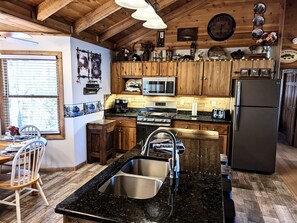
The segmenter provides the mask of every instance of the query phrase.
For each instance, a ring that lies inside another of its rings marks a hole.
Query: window
[[[19,127],[30,124],[37,126],[43,135],[48,139],[64,139],[64,131],[63,102],[63,96],[61,52],[34,52],[30,51],[29,53],[23,52],[9,51],[1,52],[0,50],[2,87],[1,96],[1,112],[2,132],[4,132],[6,127],[10,125],[14,125]]]

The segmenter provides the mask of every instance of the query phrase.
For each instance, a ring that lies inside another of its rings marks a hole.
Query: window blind
[[[18,126],[20,127],[29,124],[35,125],[45,134],[60,132],[59,125],[58,102],[59,98],[58,91],[58,73],[56,56],[49,57],[35,56],[29,59],[27,54],[26,56],[18,55],[8,56],[4,59],[2,54],[2,66],[3,88],[3,101],[5,121],[5,126],[12,125]]]

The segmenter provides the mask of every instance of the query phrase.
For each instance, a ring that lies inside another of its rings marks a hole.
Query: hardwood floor
[[[239,223],[265,222],[269,223],[284,222],[297,222],[297,153],[297,149],[286,145],[281,142],[278,145],[277,154],[276,173],[272,175],[267,175],[241,172],[239,171],[232,171],[231,177],[232,181],[233,196],[232,197],[235,203],[236,213],[236,222]],[[107,166],[101,166],[97,163],[87,164],[78,170],[67,172],[45,173],[40,174],[44,183],[43,188],[49,202],[50,206],[46,207],[40,196],[27,196],[21,200],[21,210],[23,222],[30,223],[62,223],[62,215],[54,213],[54,208],[58,203],[105,168]],[[0,205],[0,223],[7,223],[16,222],[15,208],[4,205]],[[8,192],[0,190],[0,197],[3,197]]]
[[[258,174],[236,171],[232,171],[231,177],[232,183],[233,199],[235,204],[236,214],[236,222],[239,223],[255,222],[259,223],[266,222],[270,223],[283,222],[297,222],[297,162],[297,148],[290,147],[283,142],[279,142],[277,148],[276,172],[271,175]]]

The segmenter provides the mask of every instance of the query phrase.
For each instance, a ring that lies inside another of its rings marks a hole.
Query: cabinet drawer
[[[179,128],[192,129],[199,130],[200,124],[196,122],[182,121],[175,120],[177,121],[173,121],[173,127],[175,128]]]
[[[221,135],[227,135],[228,133],[228,127],[229,127],[228,125],[220,124],[200,124],[200,130],[205,130],[216,131]]]
[[[102,125],[92,124],[88,124],[87,127],[89,130],[102,130]]]
[[[117,120],[117,126],[120,127],[136,127],[136,118],[119,117],[118,117],[108,117],[105,119],[116,120]]]

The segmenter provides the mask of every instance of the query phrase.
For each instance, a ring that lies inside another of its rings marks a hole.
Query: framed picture
[[[77,48],[77,53],[78,75],[77,77],[80,78],[89,78],[89,71],[90,73],[89,66],[89,52],[84,50],[79,50],[81,49]]]
[[[101,54],[95,53],[91,53],[91,78],[97,79],[101,80]]]

